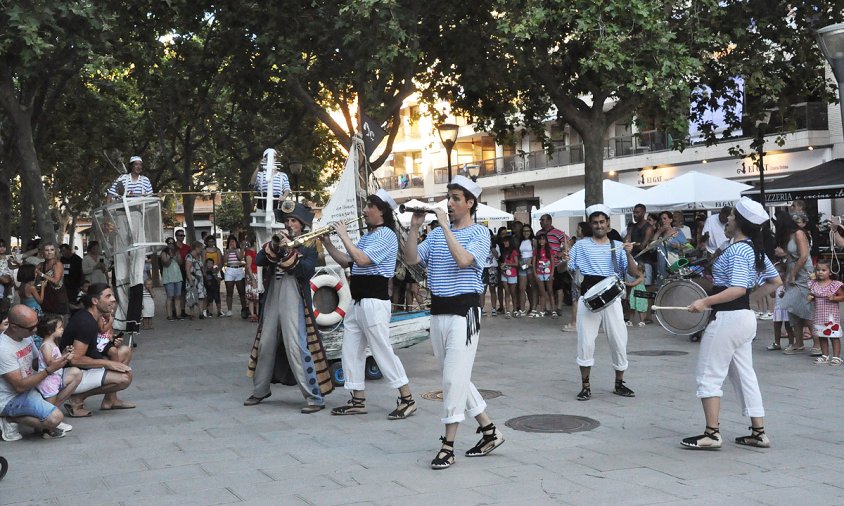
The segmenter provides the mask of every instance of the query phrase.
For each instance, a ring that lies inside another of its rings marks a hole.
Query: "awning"
[[[212,228],[213,226],[213,222],[209,220],[194,220],[194,227],[197,228],[206,228],[204,227]],[[181,228],[186,228],[186,224],[180,227]]]
[[[844,198],[844,159],[839,158],[821,164],[812,168],[801,171],[767,184],[765,188],[765,203],[782,203],[799,199],[810,200],[840,198]],[[760,189],[755,188],[742,192],[743,195],[758,199],[761,194]]]

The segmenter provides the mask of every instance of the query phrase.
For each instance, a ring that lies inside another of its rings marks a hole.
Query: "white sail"
[[[350,153],[339,181],[329,200],[322,211],[321,217],[314,222],[314,229],[329,225],[339,221],[346,222],[360,216],[358,200],[359,183],[358,144],[362,142],[359,137],[355,137],[355,144]],[[350,226],[348,229],[350,237],[353,243],[357,243],[361,237],[357,226]],[[337,235],[333,234],[330,238],[335,247],[344,252],[345,248]],[[326,254],[326,261],[330,258]]]

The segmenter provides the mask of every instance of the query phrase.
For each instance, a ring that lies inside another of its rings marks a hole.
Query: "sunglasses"
[[[17,327],[28,331],[33,332],[37,329],[37,324],[34,325],[30,327],[27,327],[13,322],[9,322],[9,326],[13,325]]]
[[[185,234],[176,234],[176,237],[185,237]]]

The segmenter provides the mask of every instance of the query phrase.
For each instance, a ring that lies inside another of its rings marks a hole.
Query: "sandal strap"
[[[714,427],[706,426],[706,429],[701,437],[708,437],[716,435],[720,433],[720,428],[718,427]]]
[[[492,431],[492,437],[494,437],[496,429],[495,424],[491,423],[485,426],[480,426],[476,429],[476,433],[482,433],[486,436],[486,432]]]
[[[748,428],[753,433],[748,437],[756,439],[760,439],[761,435],[765,434],[764,426],[760,427],[756,427],[750,426]]]
[[[352,395],[347,404],[353,407],[365,407],[365,403],[366,399],[364,398],[359,398]]]

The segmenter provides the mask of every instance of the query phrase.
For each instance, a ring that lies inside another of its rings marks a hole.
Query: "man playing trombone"
[[[352,243],[344,222],[333,223],[333,229],[344,244],[346,252],[341,251],[332,244],[327,234],[320,237],[325,249],[338,264],[351,267],[350,289],[354,303],[345,315],[342,351],[342,363],[346,379],[344,388],[351,391],[351,398],[346,405],[332,409],[332,415],[351,415],[367,413],[365,401],[365,349],[367,345],[390,387],[399,389],[397,408],[386,416],[391,420],[404,419],[414,413],[417,409],[409,387],[409,382],[402,364],[390,345],[389,332],[391,308],[388,286],[389,281],[394,275],[398,249],[393,211],[397,207],[394,200],[384,189],[379,189],[375,194],[368,197],[364,213],[364,218],[369,232],[362,236],[357,244]]]

